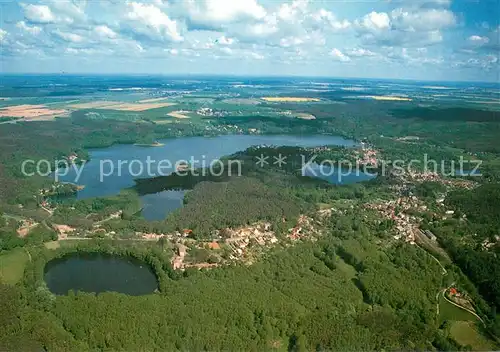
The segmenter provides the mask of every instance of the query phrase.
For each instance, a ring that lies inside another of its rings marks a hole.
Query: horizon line
[[[296,75],[248,74],[227,74],[201,73],[135,73],[131,72],[125,73],[112,72],[108,73],[100,72],[0,72],[0,76],[56,76],[54,75],[63,76],[135,76],[168,77],[183,77],[187,76],[200,77],[212,77],[261,78],[300,78],[323,79],[346,80],[370,80],[393,81],[429,82],[450,83],[476,83],[495,84],[500,86],[500,80],[492,81],[470,80],[435,80],[427,79],[405,78],[362,77],[349,77],[333,76],[311,75]]]

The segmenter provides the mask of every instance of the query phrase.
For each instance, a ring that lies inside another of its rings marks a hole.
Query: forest
[[[490,316],[492,320],[492,327],[496,334],[500,334],[500,322],[495,317],[497,311],[500,307],[500,263],[497,258],[500,253],[499,239],[500,209],[500,184],[485,184],[472,191],[456,191],[447,198],[447,202],[456,212],[454,219],[438,223],[435,228],[440,240],[451,255],[454,261],[477,286],[478,290],[491,306]],[[465,213],[467,218],[462,218]]]

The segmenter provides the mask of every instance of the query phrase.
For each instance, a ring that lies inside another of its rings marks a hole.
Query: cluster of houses
[[[357,165],[363,165],[376,166],[378,163],[378,153],[376,150],[369,148],[363,148],[361,152],[355,151],[357,159],[356,160]]]
[[[418,231],[420,220],[418,217],[408,214],[409,210],[426,211],[428,207],[420,203],[417,197],[413,196],[407,197],[400,197],[396,200],[387,201],[383,203],[371,204],[367,204],[366,207],[378,211],[384,218],[392,220],[395,222],[396,235],[394,235],[394,239],[403,239],[411,244],[415,244],[415,232]]]
[[[289,230],[288,238],[293,241],[295,241],[306,238],[310,238],[316,235],[320,234],[316,228],[315,230],[314,223],[315,220],[305,215],[300,215],[297,222],[297,225]],[[331,215],[331,208],[330,213]]]
[[[30,230],[37,225],[38,225],[38,223],[31,219],[24,219],[19,222],[18,230],[17,228],[17,233],[19,237],[23,237],[27,236]]]
[[[205,131],[227,132],[238,133],[243,133],[243,129],[242,129],[236,125],[221,125],[215,126],[211,125],[209,126],[205,126]]]
[[[247,255],[250,245],[268,246],[278,243],[278,240],[271,228],[271,224],[267,222],[259,222],[250,226],[237,228],[238,229],[225,229],[224,231],[228,236],[224,241],[227,246],[231,249],[230,259],[236,260],[241,259]]]
[[[409,183],[429,181],[434,182],[438,182],[444,185],[452,187],[464,188],[469,190],[475,188],[477,185],[477,183],[471,181],[458,178],[443,178],[439,173],[435,172],[422,172],[410,171],[399,175],[400,179],[403,183]]]
[[[204,107],[197,110],[196,113],[201,116],[210,117],[224,117],[228,115],[228,112],[225,111],[215,110],[211,108]]]

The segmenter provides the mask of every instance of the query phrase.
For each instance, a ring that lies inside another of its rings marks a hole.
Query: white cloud
[[[173,48],[168,50],[170,51],[169,52],[170,54],[175,56],[179,54],[179,51],[177,49]]]
[[[328,35],[345,31],[351,27],[351,23],[347,20],[338,20],[332,12],[323,8],[317,9],[309,0],[295,0],[279,4],[268,9],[266,15],[260,20],[243,23],[236,23],[228,27],[227,30],[231,35],[238,38],[241,42],[250,43],[259,43],[274,47],[279,46],[284,48],[293,47],[301,45],[312,47],[313,46],[325,46]]]
[[[220,44],[221,45],[231,45],[236,41],[232,38],[229,38],[225,36],[222,36],[217,39],[216,38],[216,43]]]
[[[391,22],[388,14],[384,12],[377,13],[373,11],[363,17],[361,21],[358,20],[356,23],[358,26],[370,32],[382,30],[389,29],[391,25]]]
[[[231,55],[233,54],[233,50],[230,48],[226,47],[222,47],[221,49],[220,47],[220,51],[225,54],[227,55]]]
[[[290,37],[286,37],[281,39],[279,45],[282,47],[288,47],[300,45],[304,43],[304,42],[301,38],[292,36]]]
[[[100,52],[98,50],[91,48],[72,48],[70,47],[65,49],[65,53],[67,54],[74,55],[82,55],[80,54],[87,55],[93,55]]]
[[[259,60],[263,60],[265,58],[264,56],[260,54],[255,52],[251,52],[250,55],[253,59]]]
[[[117,37],[117,33],[107,26],[105,25],[98,25],[100,26],[96,26],[93,31],[99,38],[103,38],[103,39],[107,38],[109,39],[113,39]]]
[[[33,23],[37,23],[44,24],[56,22],[56,18],[49,7],[45,5],[41,5],[25,4],[21,4],[24,10],[24,15],[27,20]]]
[[[357,57],[368,57],[377,55],[373,52],[369,50],[362,48],[355,48],[351,50],[346,53],[350,56]]]
[[[335,60],[343,62],[347,62],[351,61],[351,59],[340,51],[339,49],[335,48],[334,47],[330,53],[330,54]]]
[[[61,39],[67,42],[76,43],[80,43],[84,41],[84,38],[80,35],[73,33],[67,32],[63,32],[59,30],[54,30],[56,31],[51,32]]]
[[[8,34],[7,31],[4,30],[0,28],[0,42],[3,42],[7,35]]]
[[[355,21],[355,25],[359,35],[366,44],[391,46],[396,45],[403,46],[425,46],[435,44],[441,42],[443,38],[441,31],[456,24],[456,19],[454,14],[447,9],[419,8],[411,10],[406,10],[402,8],[398,8],[388,13],[383,12],[379,13],[375,12],[366,15],[360,19]]]
[[[185,5],[187,8],[189,18],[191,23],[195,25],[219,28],[222,25],[242,21],[263,19],[266,15],[266,10],[255,0],[233,0],[229,1],[225,0],[186,0]]]
[[[474,45],[483,45],[489,42],[489,38],[487,37],[480,36],[476,35],[473,35],[468,38],[468,42]]]
[[[86,1],[82,1],[79,3],[76,1],[72,1],[64,0],[66,1],[56,0],[51,0],[51,8],[56,15],[58,17],[69,23],[73,23],[75,21],[83,21],[87,18],[84,11],[85,4],[86,6]]]
[[[455,15],[451,11],[444,9],[432,9],[409,12],[402,9],[397,9],[392,11],[391,16],[393,25],[399,29],[412,31],[428,31],[437,30],[455,25],[456,21]]]
[[[342,20],[338,20],[334,14],[330,11],[326,10],[322,8],[318,11],[310,14],[306,16],[306,20],[311,19],[311,20],[317,28],[330,29],[336,31],[340,31],[345,30],[351,27],[351,23],[346,19]]]
[[[173,41],[181,41],[184,39],[180,32],[177,22],[169,18],[169,16],[156,6],[135,2],[129,2],[126,17],[133,22],[132,30],[137,33],[145,36],[150,39],[164,41],[164,40]]]
[[[25,32],[27,32],[33,35],[38,35],[42,30],[42,28],[37,26],[29,26],[23,21],[19,21],[21,22],[16,23],[16,27]]]

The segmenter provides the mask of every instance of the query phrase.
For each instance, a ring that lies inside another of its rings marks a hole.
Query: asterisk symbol
[[[275,160],[273,164],[276,165],[278,165],[280,168],[287,163],[286,161],[287,157],[282,155],[281,152],[278,156],[278,157],[275,156],[273,157]]]
[[[256,157],[257,160],[256,165],[262,167],[270,163],[266,160],[270,157],[268,156],[264,156],[264,154],[261,154],[260,157]]]

